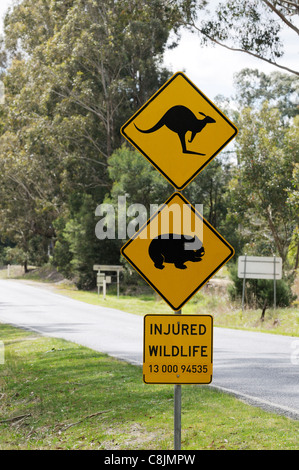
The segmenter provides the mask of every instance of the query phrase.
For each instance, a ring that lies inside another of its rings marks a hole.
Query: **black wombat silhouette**
[[[151,133],[157,131],[164,125],[173,132],[177,133],[181,143],[183,153],[187,154],[206,155],[204,154],[189,150],[186,147],[186,133],[191,130],[191,138],[189,141],[191,144],[197,133],[201,132],[208,123],[214,123],[217,121],[201,112],[198,113],[204,116],[204,119],[198,119],[190,109],[181,105],[176,105],[169,109],[158,122],[152,128],[145,130],[140,129],[134,124],[138,131],[144,133]]]
[[[155,237],[150,243],[148,252],[150,257],[154,263],[154,266],[159,269],[165,268],[164,263],[173,263],[177,269],[186,269],[185,263],[188,261],[197,262],[201,261],[205,253],[204,247],[203,247],[201,242],[196,235],[194,236],[174,234],[165,234]],[[188,248],[192,248],[192,244],[195,249],[185,249]]]

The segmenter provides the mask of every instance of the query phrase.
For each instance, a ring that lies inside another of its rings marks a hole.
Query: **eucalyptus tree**
[[[294,261],[290,260],[288,256],[292,243],[297,242],[296,251],[299,250],[298,238],[296,234],[299,225],[297,204],[290,204],[290,198],[296,189],[295,174],[295,169],[299,162],[299,148],[298,143],[299,121],[297,116],[288,126],[284,126],[278,108],[270,108],[266,101],[260,109],[244,108],[240,115],[239,122],[241,130],[236,146],[238,162],[235,178],[230,182],[231,199],[233,203],[232,211],[236,214],[240,225],[241,233],[247,241],[246,249],[249,254],[262,254],[266,255],[277,254],[282,258],[285,269],[295,269]]]
[[[91,237],[92,229],[82,224],[93,224],[90,217],[83,217],[82,211],[89,211],[93,203],[95,207],[111,189],[112,183],[107,168],[107,162],[113,151],[121,145],[120,127],[159,87],[169,76],[169,72],[162,67],[162,57],[170,31],[176,27],[178,16],[184,11],[178,4],[161,0],[70,0],[62,2],[53,0],[24,0],[13,6],[6,16],[1,54],[2,76],[6,89],[6,102],[1,124],[1,212],[2,220],[1,235],[20,245],[32,256],[32,251],[28,248],[32,239],[37,235],[47,241],[40,244],[43,251],[48,240],[55,242],[60,240],[69,251],[69,259],[79,256],[79,243],[70,243],[66,225],[81,214],[82,226],[73,235],[86,231],[86,237]],[[90,255],[85,262],[82,252],[80,266],[90,270]],[[107,250],[99,249],[97,256],[107,257]]]
[[[242,52],[299,76],[299,70],[283,64],[280,60],[284,54],[284,48],[282,31],[287,30],[293,36],[294,40],[298,40],[299,30],[298,25],[299,5],[298,0],[204,0],[198,0],[198,8],[192,11],[191,19],[183,19],[182,23],[192,31],[197,33],[201,44],[217,45],[236,52]]]

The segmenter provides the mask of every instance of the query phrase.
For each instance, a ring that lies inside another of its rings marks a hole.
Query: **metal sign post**
[[[181,384],[175,384],[174,387],[174,450],[181,450]],[[180,310],[175,313],[177,314],[182,314],[182,310],[180,308]]]
[[[111,283],[111,277],[105,275],[105,272],[116,272],[117,274],[117,298],[119,298],[119,273],[123,271],[123,266],[115,265],[93,265],[93,270],[97,271],[97,279],[99,279],[103,276],[104,280],[106,280],[106,283]],[[98,282],[98,295],[99,293],[99,289],[100,285],[104,285],[102,283]]]
[[[274,312],[276,309],[276,257],[274,254],[274,274],[273,272],[274,280]]]
[[[246,266],[247,254],[245,254],[244,265],[243,280],[242,297],[242,313],[244,310],[244,305],[245,291],[246,275]]]
[[[179,384],[175,384],[174,387],[174,450],[181,450],[181,385]]]
[[[182,315],[181,308],[174,315],[164,314],[149,314],[144,316],[144,340],[143,363],[143,379],[145,383],[152,384],[162,383],[174,384],[174,450],[181,450],[181,384],[209,384],[212,380],[213,358],[213,319],[211,315],[189,314]]]

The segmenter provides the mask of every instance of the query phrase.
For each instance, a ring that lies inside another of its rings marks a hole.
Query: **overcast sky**
[[[284,71],[243,53],[233,52],[225,49],[220,46],[212,47],[199,47],[199,42],[197,36],[187,32],[182,34],[182,39],[179,46],[173,50],[169,50],[165,55],[165,65],[169,66],[173,73],[180,71],[184,72],[188,77],[208,98],[213,99],[218,93],[228,97],[233,93],[233,74],[246,67],[253,68],[257,68],[267,73],[274,71]],[[282,64],[294,69],[298,68],[299,58],[298,35],[290,30],[285,35],[284,43],[285,45],[285,55],[280,61]],[[1,28],[4,14],[13,0],[0,0],[0,6]]]
[[[199,47],[199,40],[195,34],[185,32],[182,37],[181,43],[176,49],[168,51],[165,55],[165,63],[175,72],[184,70],[186,74],[201,91],[212,100],[218,93],[228,97],[234,92],[233,83],[233,74],[246,67],[256,68],[267,73],[278,71],[284,72],[285,71],[244,53],[230,51],[220,46],[210,47]],[[279,61],[283,65],[298,70],[299,58],[299,48],[298,37],[295,32],[290,31],[285,34],[285,56]]]

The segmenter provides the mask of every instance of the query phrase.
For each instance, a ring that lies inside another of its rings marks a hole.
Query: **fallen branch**
[[[76,422],[68,424],[58,424],[55,426],[55,430],[65,431],[65,430],[69,429],[69,428],[79,424],[86,420],[100,415],[106,413],[110,412],[112,410],[104,410],[106,411],[102,411],[91,414],[86,416],[80,420]]]
[[[29,414],[22,415],[11,418],[10,418],[3,420],[0,421],[0,424],[5,423],[14,423],[24,419],[31,416],[30,412]]]

